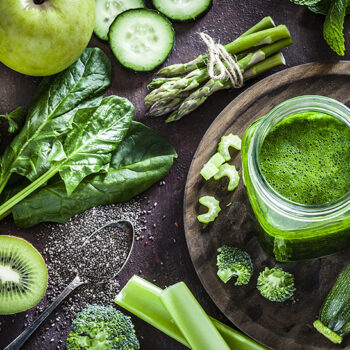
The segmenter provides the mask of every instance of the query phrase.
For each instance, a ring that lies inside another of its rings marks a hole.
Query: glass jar
[[[310,95],[293,98],[282,103],[273,109],[265,116],[250,125],[243,135],[242,144],[242,156],[243,182],[246,187],[250,203],[259,227],[259,239],[264,250],[277,260],[283,262],[309,259],[328,255],[350,246],[350,192],[335,201],[320,205],[307,205],[294,202],[282,196],[269,185],[262,174],[259,165],[259,154],[264,139],[271,129],[283,119],[293,114],[305,112],[320,112],[336,118],[350,127],[350,109],[337,101],[327,97]]]

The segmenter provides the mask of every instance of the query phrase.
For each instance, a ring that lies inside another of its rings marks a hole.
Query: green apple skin
[[[87,46],[93,31],[95,19],[95,0],[47,0],[40,4],[36,4],[34,0],[0,0],[0,61],[12,69],[23,74],[35,76],[46,76],[60,72],[77,60]]]

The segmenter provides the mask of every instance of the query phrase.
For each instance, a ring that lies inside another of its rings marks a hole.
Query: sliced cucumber
[[[196,19],[199,16],[207,11],[210,7],[212,3],[212,0],[152,0],[155,8],[169,18],[176,21],[187,21]]]
[[[156,11],[147,9],[133,9],[122,13],[116,19],[111,26],[109,34],[109,38],[112,51],[120,63],[126,67],[136,71],[151,71],[165,61],[172,49],[174,44],[174,30],[171,23],[163,16]]]
[[[144,0],[95,0],[96,8],[96,18],[95,23],[94,32],[100,39],[104,40],[108,40],[108,33],[111,25],[117,16],[121,13],[127,10],[131,9],[140,8],[144,8],[145,6]]]

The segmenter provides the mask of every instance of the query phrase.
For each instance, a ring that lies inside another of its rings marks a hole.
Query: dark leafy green
[[[25,125],[20,132],[6,149],[0,161],[1,168],[0,175],[0,194],[6,185],[12,173],[24,176],[33,181],[49,169],[50,163],[55,157],[61,140],[71,127],[72,118],[77,108],[91,107],[99,104],[105,91],[110,83],[110,74],[111,70],[109,58],[99,48],[88,48],[76,62],[63,72],[55,76],[44,78],[39,87],[33,102],[29,110]]]
[[[323,31],[323,35],[329,46],[339,55],[344,55],[345,49],[345,42],[343,32],[343,27],[346,14],[350,14],[350,0],[290,0],[294,3],[301,5],[306,5],[310,11],[318,14],[325,15],[326,19],[324,23]]]
[[[47,221],[64,223],[72,216],[95,206],[127,201],[145,190],[165,176],[173,164],[173,159],[178,156],[172,146],[156,132],[140,123],[133,122],[125,138],[113,154],[111,164],[106,174],[94,174],[84,179],[68,198],[63,181],[57,176],[46,186],[33,193],[13,208],[12,213],[17,225],[23,227],[29,227],[41,222]]]
[[[18,108],[11,112],[3,115],[0,115],[0,117],[2,117],[8,121],[8,130],[10,134],[14,134],[18,132],[23,125],[25,120],[25,115],[22,107],[18,107]]]
[[[97,107],[78,109],[72,119],[72,129],[68,134],[63,143],[58,140],[56,140],[51,150],[54,154],[50,169],[28,186],[0,206],[0,217],[8,213],[11,208],[47,182],[58,173],[59,173],[65,184],[68,197],[84,178],[92,173],[103,172],[107,172],[111,161],[112,153],[124,138],[130,126],[134,112],[134,107],[127,99],[114,96],[110,96],[102,100],[101,104]]]
[[[343,27],[346,14],[346,9],[349,3],[349,0],[334,0],[332,2],[324,23],[323,32],[324,37],[330,47],[339,55],[344,55],[345,49],[345,41],[343,33]]]
[[[323,15],[327,15],[329,11],[332,1],[333,0],[318,0],[318,2],[316,4],[308,6],[309,10],[315,13]],[[350,2],[347,8],[346,13],[346,14],[350,14]]]

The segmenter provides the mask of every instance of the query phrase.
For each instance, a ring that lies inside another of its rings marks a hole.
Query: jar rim
[[[283,196],[274,189],[267,181],[261,172],[259,164],[259,151],[264,140],[269,131],[283,119],[293,114],[308,111],[312,111],[324,113],[334,117],[345,123],[350,129],[350,110],[348,107],[336,100],[328,97],[316,95],[305,95],[286,100],[275,107],[263,117],[252,138],[250,148],[252,153],[248,160],[251,163],[249,167],[252,171],[259,191],[266,199],[276,207],[282,210],[301,216],[322,216],[333,213],[350,206],[350,191],[341,197],[333,201],[317,205],[309,205],[295,202]]]

